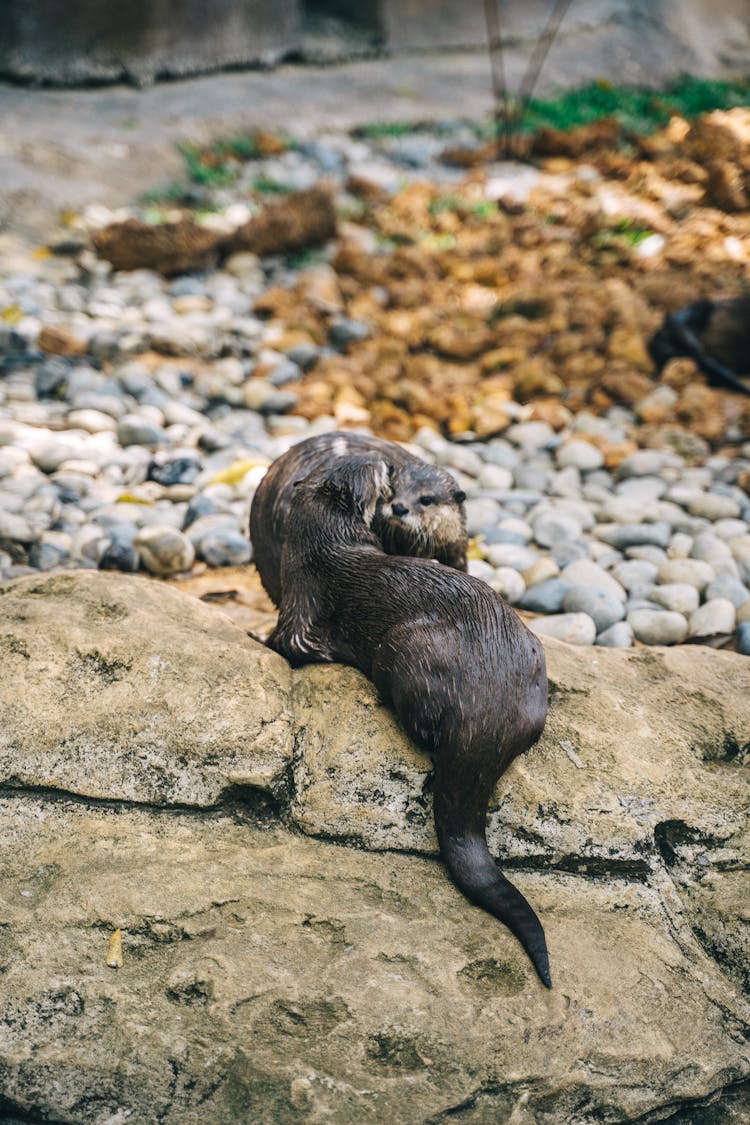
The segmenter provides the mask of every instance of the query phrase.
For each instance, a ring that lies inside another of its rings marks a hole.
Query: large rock
[[[748,1069],[743,1010],[728,980],[692,935],[672,894],[636,881],[611,885],[577,875],[519,873],[514,876],[544,917],[556,972],[553,992],[542,989],[508,931],[459,896],[438,864],[395,854],[374,855],[291,835],[278,825],[220,814],[205,817],[134,809],[110,810],[30,797],[5,799],[0,806],[6,845],[0,881],[0,1110],[63,1122],[159,1121],[176,1125],[388,1122],[403,1125],[450,1119],[459,1108],[466,1121],[550,1125],[565,1121],[629,1121],[706,1097],[741,1080]],[[116,926],[123,928],[123,967],[106,968],[107,940]]]
[[[82,570],[46,578],[28,577],[0,587],[0,785],[61,790],[89,797],[167,805],[214,806],[227,791],[243,785],[275,792],[282,785],[292,758],[291,672],[282,658],[248,639],[243,632],[201,602],[155,582]]]
[[[750,1109],[750,1012],[740,990],[747,985],[750,662],[737,655],[701,649],[582,650],[547,641],[551,712],[543,740],[502,777],[489,811],[490,845],[544,920],[555,988],[543,990],[519,945],[498,922],[463,899],[434,857],[429,758],[411,745],[365,679],[351,670],[321,665],[294,672],[214,609],[150,579],[83,572],[22,579],[0,588],[0,762],[3,859],[0,874],[0,1118],[67,1122],[266,1123],[382,1121],[423,1125],[455,1115],[477,1124],[509,1120],[521,1125],[674,1119],[685,1125],[739,1125]],[[108,939],[117,926],[123,929],[124,963],[120,970],[105,967]]]

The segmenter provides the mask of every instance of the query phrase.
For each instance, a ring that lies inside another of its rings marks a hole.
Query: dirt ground
[[[249,131],[258,126],[288,130],[299,137],[374,121],[437,119],[441,117],[481,117],[491,110],[489,64],[483,51],[360,61],[333,66],[284,66],[275,70],[222,73],[139,89],[123,86],[76,89],[34,89],[0,83],[0,230],[38,242],[63,209],[77,209],[88,203],[124,204],[142,191],[165,183],[183,173],[183,162],[175,146],[181,140],[204,141],[221,134]]]

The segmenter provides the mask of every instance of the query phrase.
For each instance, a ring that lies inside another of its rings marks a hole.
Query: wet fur
[[[465,574],[422,559],[386,556],[368,523],[374,508],[389,498],[388,465],[372,456],[355,456],[309,478],[295,489],[282,559],[283,598],[278,624],[268,643],[294,664],[339,660],[357,667],[375,683],[385,700],[392,705],[410,737],[435,756],[434,801],[436,827],[442,855],[455,882],[470,899],[502,920],[522,942],[544,984],[551,986],[544,930],[529,904],[498,869],[487,848],[485,829],[487,804],[497,780],[514,759],[539,739],[547,714],[547,682],[543,647],[518,617],[487,585]]]
[[[333,465],[338,458],[361,454],[374,454],[386,458],[393,469],[392,480],[393,494],[388,501],[379,503],[373,516],[373,529],[385,551],[390,554],[435,558],[453,568],[465,571],[467,543],[463,495],[451,474],[412,455],[400,446],[368,435],[342,432],[319,435],[299,442],[273,463],[257,489],[251,506],[249,531],[254,553],[254,561],[266,591],[277,606],[281,600],[281,554],[286,535],[290,508],[296,485],[299,480]],[[420,502],[425,495],[436,501],[426,506]],[[393,510],[394,503],[406,511],[398,515]]]

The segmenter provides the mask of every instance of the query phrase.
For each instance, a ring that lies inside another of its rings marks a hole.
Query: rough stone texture
[[[198,73],[223,66],[277,61],[295,45],[298,32],[298,6],[295,0],[214,0],[209,9],[201,0],[180,0],[180,4],[153,4],[145,0],[137,0],[125,8],[89,0],[74,0],[63,5],[57,0],[10,0],[7,26],[0,55],[0,71],[20,79],[37,79],[66,84],[95,80],[113,82],[128,79],[141,83],[161,77]]]
[[[67,791],[91,797],[157,804],[213,805],[233,786],[256,786],[275,791],[282,784],[292,756],[289,669],[282,658],[250,640],[230,622],[195,599],[147,580],[84,571],[44,578],[28,577],[0,587],[0,711],[0,784]]]
[[[683,1125],[736,1125],[748,1110],[750,1011],[740,995],[748,964],[747,888],[750,700],[750,665],[738,655],[701,649],[579,649],[547,640],[551,707],[544,739],[503,776],[491,805],[488,837],[507,872],[533,902],[548,932],[555,988],[544,991],[508,930],[461,898],[434,856],[429,757],[410,746],[365,679],[350,669],[320,666],[293,673],[217,611],[150,579],[83,573],[20,580],[0,589],[4,783],[0,789],[3,859],[0,878],[0,1118],[95,1123],[131,1120],[183,1123],[387,1121],[407,1125],[452,1119],[522,1125],[642,1121],[672,1116]],[[124,963],[120,971],[105,967],[108,938],[117,926],[123,928]],[[133,806],[212,804],[224,797],[220,809]],[[158,770],[143,771],[158,751]]]

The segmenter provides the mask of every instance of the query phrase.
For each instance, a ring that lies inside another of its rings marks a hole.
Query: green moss
[[[520,124],[525,131],[532,131],[545,125],[564,130],[596,121],[612,115],[627,129],[640,133],[650,133],[666,124],[674,113],[689,118],[712,110],[750,104],[750,81],[731,82],[684,77],[660,92],[633,87],[618,87],[606,81],[597,81],[567,92],[552,100],[531,99]]]

